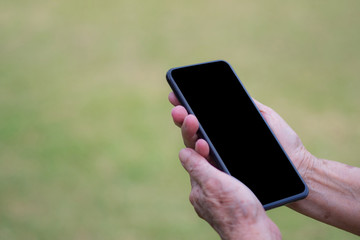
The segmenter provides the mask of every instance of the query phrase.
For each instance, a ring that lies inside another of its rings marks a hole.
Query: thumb
[[[214,167],[203,157],[195,151],[194,150],[189,148],[185,148],[180,151],[179,156],[181,163],[192,179],[199,183],[205,181],[210,177],[215,175],[221,173],[219,170]]]

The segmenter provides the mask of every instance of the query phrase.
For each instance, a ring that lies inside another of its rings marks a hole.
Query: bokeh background
[[[177,158],[182,142],[179,131],[172,123],[167,96],[170,90],[165,79],[165,72],[172,67],[212,60],[223,59],[231,63],[252,96],[276,110],[298,133],[309,150],[318,157],[332,159],[360,167],[360,94],[360,30],[360,2],[356,0],[253,1],[231,0],[226,1],[104,0],[81,1],[77,0],[49,1],[1,0],[0,5],[0,239],[207,239],[218,239],[217,235],[205,222],[198,218],[188,200],[190,188],[188,177]],[[267,212],[281,229],[284,239],[358,239],[353,235],[315,221],[286,208],[282,207]]]

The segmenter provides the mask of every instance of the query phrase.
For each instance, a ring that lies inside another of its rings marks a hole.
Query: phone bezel
[[[167,72],[166,77],[168,83],[181,104],[185,107],[189,114],[195,115],[190,106],[183,95],[180,89],[171,75],[173,70],[179,69],[201,65],[214,63],[218,62],[222,62],[229,66],[233,73],[236,77],[247,96],[250,99],[253,106],[256,110],[278,144],[288,160],[291,164],[294,170],[302,182],[304,186],[304,191],[300,193],[263,205],[264,209],[267,210],[286,204],[292,202],[305,198],[309,192],[308,188],[305,182],[299,173],[287,154],[278,140],[270,127],[262,115],[248,92],[239,78],[231,65],[227,62],[223,60],[217,60],[195,64],[172,68]],[[203,138],[209,145],[210,149],[210,154],[218,166],[216,167],[230,175],[231,175],[229,171],[219,155],[211,141],[204,130],[200,122],[199,123],[199,128],[198,133],[199,137]]]

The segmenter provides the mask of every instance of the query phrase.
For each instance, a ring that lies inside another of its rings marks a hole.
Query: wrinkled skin
[[[183,166],[190,175],[191,185],[190,201],[198,215],[205,220],[218,232],[222,239],[281,239],[281,235],[279,230],[275,224],[268,218],[261,204],[252,192],[238,180],[218,170],[210,164],[211,160],[209,156],[209,145],[202,139],[198,139],[197,133],[199,124],[195,116],[189,115],[183,106],[182,107],[173,92],[169,96],[169,101],[175,106],[172,111],[172,117],[176,125],[181,128],[182,135],[184,143],[187,148],[180,151],[179,157]],[[305,177],[310,166],[313,164],[311,154],[306,150],[298,136],[280,116],[270,108],[254,100],[261,113],[302,176]]]
[[[261,204],[251,191],[244,185],[236,179],[220,171],[207,162],[205,158],[192,149],[187,148],[182,150],[179,155],[182,164],[189,173],[190,176],[192,189],[190,195],[190,201],[198,215],[205,220],[218,232],[222,239],[281,239],[281,235],[277,227],[267,216]],[[199,140],[196,145],[205,144],[204,140]]]

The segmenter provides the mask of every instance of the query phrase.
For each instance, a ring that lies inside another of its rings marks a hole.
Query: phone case
[[[243,85],[236,73],[232,67],[229,63],[223,60],[218,60],[196,64],[184,66],[182,67],[172,68],[167,72],[166,77],[168,83],[178,99],[180,101],[181,105],[185,107],[189,114],[195,115],[188,103],[175,82],[171,75],[172,71],[176,69],[185,68],[205,64],[209,64],[217,62],[222,62],[227,64],[231,69],[239,81],[242,87],[245,91],[247,95],[250,99],[252,103],[275,139],[290,162],[292,166],[301,180],[305,187],[304,191],[298,194],[263,205],[264,209],[267,210],[286,204],[292,202],[305,198],[308,194],[309,191],[307,186],[290,159],[279,142],[275,135],[261,114],[259,110],[246,89]],[[229,171],[222,160],[200,123],[199,124],[199,129],[198,133],[199,137],[204,139],[209,145],[210,149],[210,155],[214,160],[217,165],[216,167],[222,171],[227,173],[227,174],[231,175]]]

